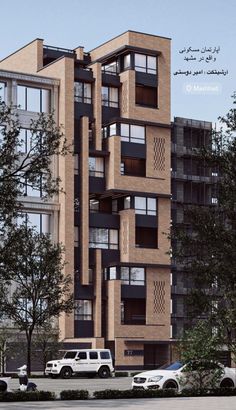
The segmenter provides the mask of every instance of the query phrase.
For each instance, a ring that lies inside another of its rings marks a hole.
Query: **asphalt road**
[[[125,390],[131,388],[132,377],[114,377],[106,379],[101,379],[97,377],[89,379],[89,378],[73,378],[66,380],[62,379],[38,378],[29,379],[37,385],[38,390],[45,390],[55,392],[59,397],[59,393],[63,390],[69,390],[84,389],[88,390],[90,394],[96,390],[113,389],[120,389]],[[9,388],[13,390],[19,388],[19,383],[18,379],[11,379],[9,383]]]
[[[118,400],[105,400],[73,401],[39,402],[35,403],[31,402],[19,403],[0,403],[0,409],[9,410],[49,410],[53,409],[62,410],[71,410],[75,409],[84,410],[99,410],[110,409],[133,410],[183,410],[184,407],[187,410],[233,410],[236,408],[236,397],[198,397],[196,398],[185,398],[153,399],[140,399]]]

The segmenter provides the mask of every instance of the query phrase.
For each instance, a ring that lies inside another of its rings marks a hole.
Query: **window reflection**
[[[75,301],[75,320],[92,320],[92,301],[90,300],[79,300]]]
[[[18,85],[17,88],[17,105],[18,105],[20,109],[29,111],[49,113],[50,111],[50,90],[38,88],[24,86],[22,85]]]
[[[100,157],[89,157],[89,175],[92,176],[99,177],[103,178],[104,176],[104,159]]]
[[[100,228],[90,228],[89,233],[89,247],[91,248],[112,249],[118,249],[118,230],[114,229]]]
[[[75,82],[74,85],[74,98],[76,102],[91,104],[92,100],[92,90],[91,85],[90,83],[80,82]]]
[[[29,212],[30,213],[26,213],[19,216],[18,217],[17,221],[18,225],[26,224],[27,226],[35,228],[36,232],[40,234],[45,234],[50,233],[50,214],[37,213],[33,213]]]
[[[112,87],[104,87],[103,85],[102,90],[102,104],[103,106],[119,108],[118,93],[118,88]]]
[[[156,57],[142,54],[135,53],[135,70],[141,72],[143,72],[151,74],[156,74],[157,70],[156,69]]]

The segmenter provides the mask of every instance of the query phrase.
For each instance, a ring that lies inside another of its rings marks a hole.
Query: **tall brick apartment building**
[[[30,118],[35,117],[38,112],[54,112],[57,123],[63,125],[66,138],[74,147],[74,154],[62,158],[54,166],[55,173],[60,175],[66,195],[61,194],[49,203],[43,203],[33,191],[25,193],[24,202],[33,224],[43,231],[47,229],[58,240],[65,244],[67,265],[65,269],[72,277],[75,302],[75,311],[69,316],[61,315],[59,322],[61,337],[67,347],[109,347],[114,354],[117,368],[137,368],[161,365],[169,359],[170,321],[170,267],[168,235],[170,223],[170,126],[170,39],[132,31],[128,31],[85,54],[83,47],[70,50],[46,46],[41,39],[36,39],[0,62],[0,78],[5,100],[18,106],[22,128],[26,141]],[[47,218],[47,228],[43,222]]]
[[[216,186],[218,173],[204,164],[204,161],[199,159],[198,153],[200,148],[204,146],[209,146],[211,138],[212,126],[211,122],[175,117],[172,124],[171,143],[171,156],[172,176],[171,181],[172,203],[171,211],[173,224],[184,223],[187,230],[189,226],[186,212],[189,206],[194,205],[202,206],[206,207],[213,206],[217,203]],[[172,261],[172,317],[172,335],[173,339],[179,338],[189,325],[189,317],[185,300],[188,293],[193,286],[193,280],[174,259]]]

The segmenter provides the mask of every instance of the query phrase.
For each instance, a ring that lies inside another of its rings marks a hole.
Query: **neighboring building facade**
[[[5,70],[0,70],[0,95],[2,99],[6,104],[15,106],[15,111],[18,116],[18,120],[21,128],[20,135],[20,140],[23,142],[19,148],[23,158],[31,150],[31,136],[30,129],[32,120],[37,120],[38,114],[42,112],[47,113],[54,110],[56,120],[58,116],[58,98],[59,80],[47,77],[36,75]],[[59,209],[60,211],[59,197],[55,196],[49,200],[42,200],[42,191],[39,189],[34,189],[31,185],[27,185],[27,181],[22,180],[22,197],[19,198],[23,206],[22,217],[19,217],[19,223],[22,223],[28,215],[27,224],[35,227],[38,233],[49,233],[54,241],[58,241],[59,219]],[[6,363],[6,371],[15,371],[17,367],[23,364],[22,361],[26,350],[24,349],[25,341],[25,335],[18,332],[16,338],[16,331],[11,320],[4,320],[4,326],[7,326],[8,338],[7,342],[9,346]],[[54,177],[58,177],[58,168],[57,159],[53,157],[52,164]],[[41,368],[40,359],[34,365],[34,370]],[[9,290],[9,295],[14,289],[14,282]],[[58,326],[55,321],[55,328]]]
[[[204,161],[199,159],[198,154],[198,150],[204,146],[209,146],[211,140],[212,124],[211,122],[175,117],[172,124],[171,147],[172,181],[171,179],[172,205],[172,224],[184,223],[187,229],[189,226],[186,212],[190,205],[211,206],[217,203],[215,188],[218,174],[208,167],[205,166]],[[187,294],[193,286],[193,278],[189,277],[180,265],[173,259],[172,272],[172,338],[176,339],[182,336],[184,330],[188,329],[189,321],[189,317],[185,300]]]
[[[21,105],[20,116],[22,127],[27,130],[30,120],[36,112],[45,111],[44,106],[47,97],[54,112],[57,123],[62,124],[68,143],[74,145],[74,156],[70,155],[60,158],[54,169],[61,177],[66,194],[60,194],[53,203],[44,204],[30,193],[24,200],[29,213],[43,221],[44,215],[50,214],[50,232],[54,232],[54,237],[65,244],[66,272],[72,276],[76,308],[71,315],[60,315],[59,322],[61,337],[66,348],[81,347],[107,347],[112,350],[117,368],[137,368],[158,366],[169,360],[169,343],[171,335],[170,310],[170,276],[169,239],[171,190],[170,165],[171,130],[170,119],[170,39],[132,31],[128,31],[85,54],[82,46],[72,50],[44,46],[43,40],[37,39],[0,62],[0,81],[7,85],[7,102]],[[40,104],[38,108],[31,102],[39,97]]]

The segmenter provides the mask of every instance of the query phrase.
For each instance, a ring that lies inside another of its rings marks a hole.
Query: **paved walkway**
[[[186,398],[152,399],[140,399],[118,400],[105,400],[73,401],[39,402],[35,403],[31,402],[19,403],[0,403],[0,409],[5,410],[49,410],[53,409],[62,410],[71,410],[75,409],[84,410],[102,410],[107,409],[136,410],[183,410],[184,407],[187,410],[236,410],[236,397],[199,397],[197,398]]]

